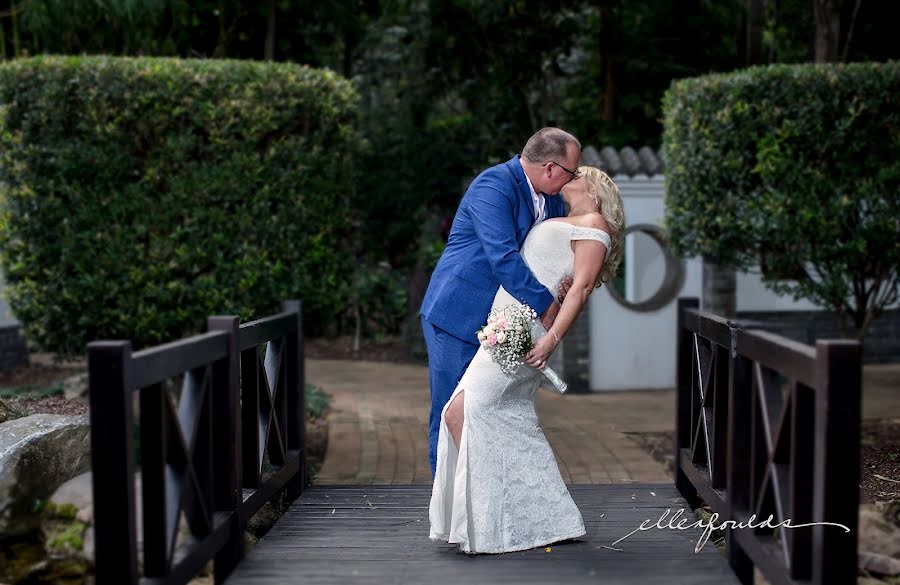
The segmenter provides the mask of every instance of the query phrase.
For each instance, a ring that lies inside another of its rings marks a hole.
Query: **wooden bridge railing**
[[[790,525],[824,522],[839,523],[851,529],[849,534],[840,527],[819,525],[802,528],[726,528],[726,545],[730,564],[742,583],[752,584],[755,566],[772,585],[844,583],[856,583],[859,489],[859,443],[861,396],[861,348],[859,342],[843,340],[818,341],[814,348],[767,332],[746,328],[716,316],[698,311],[696,299],[679,300],[676,474],[676,486],[693,508],[701,497],[719,516],[717,526],[726,520],[748,523],[758,526],[772,514],[772,526],[790,519]]]
[[[209,317],[207,333],[132,353],[130,341],[98,341],[88,344],[95,545],[97,585],[129,585],[138,583],[185,584],[213,558],[216,583],[221,583],[243,556],[243,532],[248,519],[283,487],[297,495],[305,484],[303,333],[300,301],[284,301],[281,313],[240,325],[236,316]],[[135,490],[135,438],[139,438],[141,488],[139,502]],[[176,549],[182,513],[190,530],[189,543]],[[142,546],[138,546],[136,514],[142,513]],[[170,389],[172,378],[182,378],[177,398]],[[139,434],[135,434],[135,400],[139,403]]]

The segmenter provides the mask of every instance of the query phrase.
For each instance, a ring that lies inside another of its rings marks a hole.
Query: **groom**
[[[433,273],[420,310],[428,355],[431,398],[429,437],[431,471],[434,478],[441,412],[479,347],[476,332],[485,323],[496,292],[500,286],[536,311],[547,329],[551,326],[558,313],[562,297],[556,298],[536,279],[522,259],[519,251],[530,229],[542,220],[565,215],[564,203],[558,193],[564,185],[576,177],[582,148],[574,136],[558,128],[542,128],[529,139],[520,155],[484,171],[471,183],[457,210],[445,249]]]

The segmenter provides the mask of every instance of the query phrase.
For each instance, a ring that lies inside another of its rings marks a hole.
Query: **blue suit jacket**
[[[520,255],[519,250],[534,222],[534,205],[525,175],[517,155],[508,161],[485,170],[472,182],[462,199],[453,222],[447,245],[433,273],[421,307],[421,315],[433,324],[465,342],[478,345],[476,331],[484,325],[496,292],[501,285],[511,294],[541,315],[550,305],[554,297],[533,275]],[[560,195],[544,197],[548,219],[565,215],[564,203]]]

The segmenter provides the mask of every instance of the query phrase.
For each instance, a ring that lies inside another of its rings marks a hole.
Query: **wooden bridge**
[[[582,538],[532,550],[498,555],[465,555],[454,545],[428,540],[430,486],[307,486],[305,480],[302,303],[287,300],[278,314],[241,325],[236,317],[210,317],[207,333],[133,353],[128,341],[97,341],[88,347],[90,383],[97,585],[186,583],[212,561],[216,583],[235,585],[299,583],[427,583],[449,578],[466,582],[569,583],[752,583],[755,567],[773,584],[855,583],[861,358],[857,342],[821,342],[814,348],[696,311],[696,302],[683,301],[679,311],[676,480],[674,484],[569,485],[588,532]],[[703,499],[719,516],[717,522],[755,518],[754,527],[771,514],[773,525],[790,518],[793,525],[831,521],[851,528],[849,535],[834,526],[725,529],[726,555],[720,554],[711,540],[694,552],[704,533],[691,512]],[[243,532],[249,518],[281,491],[297,499],[266,536],[245,554]],[[135,492],[136,456],[140,458],[141,498]],[[137,513],[144,519],[138,535]]]

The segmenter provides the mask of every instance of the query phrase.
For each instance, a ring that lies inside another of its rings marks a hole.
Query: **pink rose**
[[[491,334],[487,339],[489,346],[495,346],[497,342],[497,338],[496,334]]]
[[[505,330],[509,323],[507,319],[504,317],[505,318],[501,318],[498,322],[498,327],[501,331]]]

